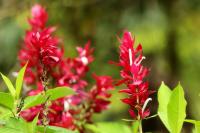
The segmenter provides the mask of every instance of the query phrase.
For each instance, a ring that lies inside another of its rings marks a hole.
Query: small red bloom
[[[69,86],[73,88],[74,90],[78,90],[82,89],[86,87],[88,83],[84,80],[83,79],[83,78],[88,71],[89,69],[88,65],[93,61],[93,55],[92,57],[93,50],[94,49],[90,48],[90,43],[88,42],[85,46],[84,48],[80,47],[77,48],[77,50],[79,54],[79,56],[75,58],[68,58],[64,60],[61,61],[58,66],[59,68],[59,73],[54,75],[58,82],[59,87],[60,86]]]
[[[24,48],[20,51],[19,55],[19,59],[22,61],[22,65],[23,64],[29,60],[29,66],[34,66],[38,64],[38,62],[40,62],[45,65],[48,66],[54,64],[58,62],[60,58],[59,55],[60,49],[57,48],[58,40],[58,39],[51,37],[51,34],[52,30],[50,29],[46,29],[40,32],[31,32],[33,31],[27,32],[25,39],[25,44]]]
[[[107,91],[113,89],[113,85],[112,83],[113,81],[111,77],[109,76],[98,76],[94,74],[93,77],[95,78],[96,82],[96,86],[90,90],[89,94],[90,96],[90,100],[93,101],[92,107],[94,111],[94,112],[99,113],[106,109],[107,109],[107,108],[110,103],[111,102],[107,99],[112,95]]]
[[[68,112],[63,112],[61,115],[61,117],[58,122],[54,123],[50,123],[51,125],[65,128],[70,129],[75,129],[76,126],[75,125],[73,120],[73,116]]]
[[[80,62],[84,63],[82,64],[86,66],[87,65],[93,61],[94,59],[92,55],[92,54],[94,50],[93,48],[90,48],[90,42],[88,42],[85,46],[84,48],[80,47],[77,47],[77,50],[79,54],[79,57],[75,59],[78,61],[82,61]]]
[[[43,29],[45,27],[48,17],[48,15],[45,10],[41,5],[37,4],[36,5],[32,7],[32,17],[33,18],[29,19],[29,22],[34,30]]]

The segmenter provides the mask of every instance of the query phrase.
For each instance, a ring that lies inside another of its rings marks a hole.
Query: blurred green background
[[[200,100],[200,0],[44,0],[40,1],[36,0],[0,0],[0,71],[11,76],[11,72],[18,70],[17,53],[23,41],[23,37],[28,26],[26,17],[30,16],[30,8],[36,3],[42,4],[47,10],[49,14],[49,18],[48,25],[56,25],[58,29],[56,33],[62,40],[66,50],[64,55],[72,57],[76,55],[75,47],[84,44],[90,39],[95,50],[94,54],[95,58],[95,62],[91,64],[91,71],[88,75],[88,79],[92,82],[94,81],[90,77],[90,73],[95,72],[100,75],[106,74],[112,76],[116,79],[119,79],[119,68],[112,65],[108,64],[109,60],[118,61],[118,48],[119,44],[117,40],[117,36],[121,37],[125,29],[130,30],[136,38],[136,43],[142,43],[145,57],[146,56],[145,64],[151,68],[151,73],[149,77],[151,88],[157,90],[162,80],[171,87],[175,87],[179,80],[184,87],[188,103],[187,110],[187,117],[200,120],[200,108],[199,104]],[[118,100],[124,96],[117,93],[118,89],[113,92],[112,103],[110,109],[101,115],[96,115],[94,120],[99,121],[103,120],[112,121],[121,121],[122,118],[129,118],[127,111],[127,106],[122,103]],[[143,123],[145,131],[162,132],[166,131],[158,118],[154,118]],[[157,107],[156,93],[154,95],[153,103],[151,104],[152,114],[155,114]],[[190,132],[191,126],[186,124],[183,132]]]

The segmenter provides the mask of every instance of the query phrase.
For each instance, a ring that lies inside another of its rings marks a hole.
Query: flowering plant
[[[63,56],[64,48],[58,43],[61,43],[60,39],[52,35],[56,28],[54,27],[46,27],[46,23],[48,19],[48,15],[44,8],[39,5],[35,5],[32,9],[32,18],[29,19],[29,24],[31,25],[31,29],[27,31],[24,40],[24,44],[22,49],[19,53],[19,60],[21,65],[24,65],[28,61],[27,69],[24,80],[27,85],[36,85],[36,89],[28,91],[27,95],[35,95],[42,92],[43,90],[47,89],[47,85],[56,86],[64,86],[71,87],[77,94],[66,97],[64,97],[52,102],[49,108],[47,117],[49,125],[59,126],[71,129],[77,129],[81,131],[83,130],[82,124],[80,122],[88,123],[92,122],[91,118],[94,113],[99,113],[106,109],[109,103],[110,103],[108,99],[111,95],[106,91],[113,88],[112,82],[112,78],[108,76],[98,76],[94,74],[94,79],[96,80],[96,84],[91,90],[87,91],[85,87],[89,84],[84,78],[86,74],[89,70],[89,65],[94,59],[92,54],[94,50],[90,46],[90,41],[83,47],[77,47],[78,57],[72,58],[67,58]],[[39,112],[39,124],[42,124],[44,117],[44,113],[46,113],[41,110],[44,108],[44,105],[38,105],[40,106],[33,107],[27,110],[22,111],[20,115],[28,121],[32,121],[37,115]]]
[[[4,132],[11,133],[15,132],[26,133],[56,133],[60,132],[75,133],[131,133],[143,133],[142,125],[142,121],[153,117],[158,116],[166,127],[169,132],[176,133],[180,133],[184,122],[188,122],[195,125],[195,132],[199,132],[200,126],[199,121],[186,119],[186,101],[184,97],[183,87],[179,84],[172,92],[163,82],[158,90],[158,99],[159,105],[157,115],[150,116],[150,107],[146,106],[153,99],[149,96],[156,91],[149,90],[149,84],[146,78],[150,70],[141,63],[145,59],[141,43],[135,49],[135,38],[132,37],[130,32],[125,31],[120,41],[119,54],[119,62],[115,64],[121,67],[120,75],[122,79],[114,85],[117,86],[123,84],[127,87],[118,92],[125,93],[129,96],[121,101],[130,106],[129,113],[132,118],[124,121],[131,121],[133,125],[131,129],[127,124],[105,122],[99,123],[94,122],[92,118],[95,113],[100,113],[109,108],[111,94],[110,90],[114,88],[112,77],[107,75],[99,76],[94,73],[92,77],[97,83],[89,89],[89,83],[85,77],[87,73],[90,69],[89,64],[94,61],[93,53],[94,51],[89,40],[84,47],[76,47],[78,55],[72,58],[64,57],[64,48],[61,39],[54,34],[56,27],[47,27],[48,15],[45,9],[41,5],[37,4],[32,7],[32,17],[28,19],[31,28],[26,31],[23,43],[19,52],[18,57],[22,69],[17,74],[16,85],[14,86],[10,80],[5,75],[1,74],[4,81],[10,93],[0,92],[0,104],[6,113],[0,116],[0,132]],[[23,89],[25,94],[21,95]]]

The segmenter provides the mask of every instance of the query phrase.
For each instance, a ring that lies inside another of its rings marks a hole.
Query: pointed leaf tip
[[[184,121],[186,117],[186,107],[187,103],[184,96],[184,91],[181,85],[182,84],[178,84],[177,86],[172,92],[168,105],[168,122],[172,133],[176,133],[181,132],[181,131],[183,124]]]
[[[1,73],[0,73],[4,81],[7,86],[8,89],[13,97],[15,97],[16,92],[14,87],[12,83],[9,78],[4,75]]]
[[[22,87],[24,76],[28,62],[21,68],[23,69],[20,69],[20,70],[17,77],[16,82],[16,98],[18,99],[20,96],[20,92],[21,94]]]

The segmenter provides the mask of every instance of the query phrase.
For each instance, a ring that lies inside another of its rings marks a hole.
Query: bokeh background
[[[100,75],[110,75],[119,80],[119,68],[112,65],[108,64],[109,60],[118,61],[118,51],[119,43],[116,36],[121,37],[125,29],[130,30],[136,38],[136,43],[142,43],[145,57],[146,56],[145,64],[151,68],[151,73],[149,77],[151,88],[157,90],[162,80],[171,87],[175,87],[180,80],[184,88],[186,98],[188,103],[187,108],[187,117],[200,120],[200,44],[200,0],[44,0],[40,1],[36,0],[0,0],[0,72],[7,74],[12,78],[12,72],[17,71],[19,66],[17,58],[17,52],[19,51],[25,31],[28,27],[27,18],[30,14],[30,9],[35,3],[39,3],[46,7],[49,14],[49,20],[48,25],[56,25],[58,29],[56,33],[62,40],[66,50],[65,56],[72,57],[76,55],[75,47],[84,44],[90,39],[95,50],[94,55],[96,60],[91,65],[91,71],[87,76],[88,80],[92,83],[94,82],[90,76],[93,71]],[[102,114],[94,116],[95,121],[122,121],[121,118],[129,118],[127,111],[127,106],[122,103],[118,100],[124,96],[118,93],[120,87],[113,91],[112,103],[109,110]],[[144,130],[155,132],[166,132],[166,130],[158,118],[153,118],[144,122]],[[153,103],[151,103],[152,114],[156,114],[157,106],[156,93],[153,96]],[[192,126],[185,124],[183,132],[191,132]],[[1,78],[0,80],[1,89],[4,89]]]

